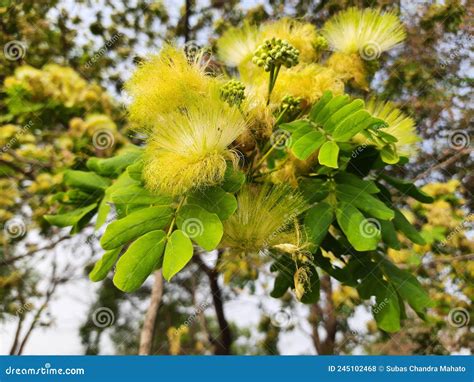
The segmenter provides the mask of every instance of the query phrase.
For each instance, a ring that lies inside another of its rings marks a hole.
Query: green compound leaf
[[[338,168],[339,147],[336,142],[331,141],[327,141],[329,142],[324,143],[321,148],[319,152],[318,159],[320,164],[332,168]]]
[[[125,169],[128,166],[135,162],[142,154],[142,150],[136,147],[130,148],[122,154],[115,156],[111,158],[100,158],[94,157],[89,159],[86,164],[89,169],[95,172],[100,175],[108,177],[116,177],[120,175]]]
[[[134,183],[124,187],[118,188],[111,194],[111,198],[114,204],[131,204],[154,205],[158,205],[167,206],[171,204],[173,200],[171,197],[167,196],[153,194],[149,191],[144,188],[139,184]]]
[[[398,293],[412,308],[421,318],[425,319],[426,309],[434,305],[428,295],[414,276],[408,272],[398,268],[392,263],[386,259],[382,259],[382,267],[385,274],[388,279],[394,286]]]
[[[361,285],[357,288],[361,297],[367,299],[374,295],[376,299],[376,303],[372,308],[372,312],[379,328],[387,332],[396,332],[400,330],[400,319],[401,315],[400,302],[396,291],[392,284],[383,279],[382,275],[378,272],[367,269],[368,275],[363,279]]]
[[[322,96],[318,102],[314,104],[309,114],[309,117],[311,121],[316,122],[316,119],[320,112],[333,97],[332,92],[328,91],[325,91]]]
[[[117,260],[122,250],[122,246],[112,250],[107,251],[103,254],[102,258],[97,261],[92,270],[89,274],[89,279],[94,282],[102,281],[107,275]]]
[[[295,141],[294,141],[296,133],[300,130],[298,130],[292,137],[293,142],[291,148],[293,153],[297,158],[301,160],[305,160],[311,156],[326,140],[324,134],[318,131],[311,129],[311,131],[307,133]]]
[[[245,174],[242,172],[236,169],[230,164],[228,164],[224,175],[224,180],[222,184],[223,189],[228,192],[234,192],[238,191],[245,182]]]
[[[337,110],[333,115],[332,114],[325,124],[325,130],[329,132],[334,132],[335,128],[343,121],[350,116],[361,109],[365,106],[365,102],[361,99],[357,99]]]
[[[59,227],[63,227],[74,226],[79,223],[79,221],[93,211],[97,206],[97,202],[88,206],[81,208],[79,208],[67,213],[55,215],[45,215],[44,218],[47,222],[51,224]]]
[[[187,234],[180,230],[175,230],[169,238],[166,246],[163,264],[163,275],[165,279],[169,281],[175,274],[182,270],[191,259],[193,255],[193,245]]]
[[[400,158],[396,151],[396,150],[395,146],[391,145],[385,145],[380,151],[380,156],[383,162],[389,164],[395,164],[399,162]]]
[[[338,199],[352,204],[359,209],[376,218],[386,220],[390,220],[394,218],[394,211],[387,207],[386,204],[370,194],[359,188],[350,185],[338,184],[336,187],[336,194]]]
[[[187,198],[187,203],[201,206],[209,212],[217,214],[221,221],[230,217],[237,209],[237,201],[234,195],[225,191],[219,187],[210,187],[208,188],[194,193]]]
[[[322,202],[311,208],[307,211],[304,220],[304,225],[305,225],[309,240],[317,247],[320,245],[327,233],[329,228],[332,223],[334,219],[334,212],[332,206],[327,203]]]
[[[181,230],[190,238],[205,250],[209,251],[215,249],[222,239],[223,233],[223,225],[217,214],[209,212],[203,208],[197,205],[185,205],[179,210],[176,221],[179,228]]]
[[[381,178],[404,194],[410,196],[415,199],[423,203],[433,203],[434,199],[432,197],[416,187],[412,182],[395,178],[382,173]]]
[[[376,223],[374,224],[370,219],[366,219],[362,213],[357,208],[350,204],[342,202],[341,201],[336,209],[336,214],[337,222],[352,246],[358,251],[367,251],[376,249],[379,241],[380,241],[380,233]]]
[[[64,172],[64,183],[68,186],[74,188],[78,188],[87,192],[100,190],[104,190],[111,184],[111,180],[103,177],[93,172],[80,171],[72,170],[68,170]]]
[[[158,206],[143,209],[133,212],[129,215],[108,225],[106,230],[100,241],[103,248],[106,249],[112,249],[125,244],[135,239],[148,232],[161,229],[167,226],[170,222],[172,217],[173,211],[170,207]]]
[[[343,184],[352,186],[362,190],[370,194],[375,194],[380,192],[380,190],[373,181],[368,180],[364,180],[353,174],[348,172],[340,172],[334,176],[335,181],[339,184]]]
[[[402,212],[395,208],[395,216],[393,220],[394,225],[397,230],[401,232],[410,240],[414,243],[421,245],[425,245],[426,243],[424,239],[416,229],[405,217]]]
[[[113,279],[114,285],[119,289],[125,292],[132,292],[138,289],[145,281],[148,276],[156,269],[161,267],[163,260],[163,254],[166,242],[166,233],[161,230],[155,230],[147,233],[132,243],[124,254],[122,255],[117,263],[115,275]]]

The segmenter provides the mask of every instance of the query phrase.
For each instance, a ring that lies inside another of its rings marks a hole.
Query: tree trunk
[[[215,349],[215,355],[230,355],[232,342],[233,341],[231,329],[225,316],[222,293],[218,281],[219,273],[214,269],[207,266],[198,255],[193,258],[197,263],[200,269],[204,271],[208,277],[217,319],[219,325],[220,333],[218,337],[212,339]]]
[[[153,340],[154,336],[154,332],[157,316],[158,310],[161,302],[163,291],[163,277],[160,269],[154,272],[155,280],[153,286],[150,300],[150,304],[146,314],[143,326],[140,337],[139,355],[150,355],[152,350]]]

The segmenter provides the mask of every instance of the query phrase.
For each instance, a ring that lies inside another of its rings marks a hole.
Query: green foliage
[[[223,234],[223,225],[217,214],[208,212],[208,211],[198,205],[188,204],[180,208],[176,220],[178,228],[205,250],[210,251],[216,248],[220,242]]]
[[[114,284],[121,290],[127,292],[132,292],[139,288],[154,269],[160,269],[163,262],[163,254],[166,242],[166,233],[161,230],[156,230],[145,234],[131,244],[125,253],[122,255],[117,263],[116,270],[113,280]]]
[[[114,249],[107,251],[102,255],[101,259],[98,260],[89,274],[90,281],[96,282],[101,281],[106,278],[109,272],[112,268],[116,262],[122,250],[122,246]]]
[[[111,223],[107,228],[101,239],[101,244],[104,249],[113,249],[126,244],[132,240],[136,239],[148,232],[163,229],[171,222],[173,212],[171,208],[163,206],[157,206],[155,207],[150,207],[133,212],[123,218]]]
[[[163,275],[166,280],[169,280],[177,273],[191,260],[193,253],[193,248],[192,243],[187,234],[180,230],[175,230],[170,236],[166,245],[163,263]]]

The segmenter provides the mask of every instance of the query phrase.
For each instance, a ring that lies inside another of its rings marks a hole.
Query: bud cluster
[[[298,64],[299,55],[299,51],[291,45],[285,40],[274,38],[270,40],[265,40],[263,44],[259,46],[255,52],[252,60],[254,64],[264,68],[267,72],[272,70],[272,67],[284,66],[288,68],[292,67]]]
[[[318,51],[325,50],[328,48],[328,42],[324,36],[319,35],[313,43],[314,48]]]
[[[222,99],[226,101],[230,106],[240,106],[245,97],[245,87],[243,83],[239,81],[233,79],[224,84],[221,89],[221,93]]]
[[[301,97],[294,97],[290,95],[288,95],[283,98],[281,106],[283,110],[287,110],[290,113],[292,113],[300,110]]]

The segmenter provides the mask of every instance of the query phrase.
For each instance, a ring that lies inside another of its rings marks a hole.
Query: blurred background
[[[218,347],[231,354],[470,354],[474,346],[472,307],[474,269],[473,210],[473,67],[472,2],[454,0],[436,1],[386,1],[280,0],[260,1],[214,0],[156,1],[148,0],[112,1],[0,0],[0,354],[137,354],[142,323],[149,303],[151,279],[134,294],[124,294],[114,287],[110,277],[99,283],[89,282],[88,273],[102,253],[92,226],[77,235],[48,226],[44,220],[63,169],[83,163],[91,156],[108,157],[132,138],[126,118],[127,95],[121,89],[135,66],[150,53],[157,53],[165,40],[192,49],[203,46],[212,49],[215,39],[227,28],[247,20],[256,23],[285,16],[303,19],[321,27],[331,15],[350,6],[395,9],[407,27],[407,39],[401,47],[382,57],[380,68],[370,80],[370,91],[394,102],[415,119],[420,136],[419,151],[403,169],[393,165],[393,174],[413,180],[437,200],[429,206],[410,200],[400,200],[400,205],[410,209],[409,219],[419,227],[428,244],[423,247],[406,242],[400,251],[391,250],[388,255],[402,268],[415,272],[435,303],[425,323],[409,311],[402,330],[394,335],[378,331],[371,319],[370,304],[361,302],[355,290],[322,276],[320,302],[311,306],[301,305],[289,294],[281,301],[268,297],[274,281],[267,267],[258,273],[250,260],[235,263],[222,274],[212,267],[215,254],[209,254],[205,264],[192,264],[165,286],[153,343],[153,354],[213,354]]]

